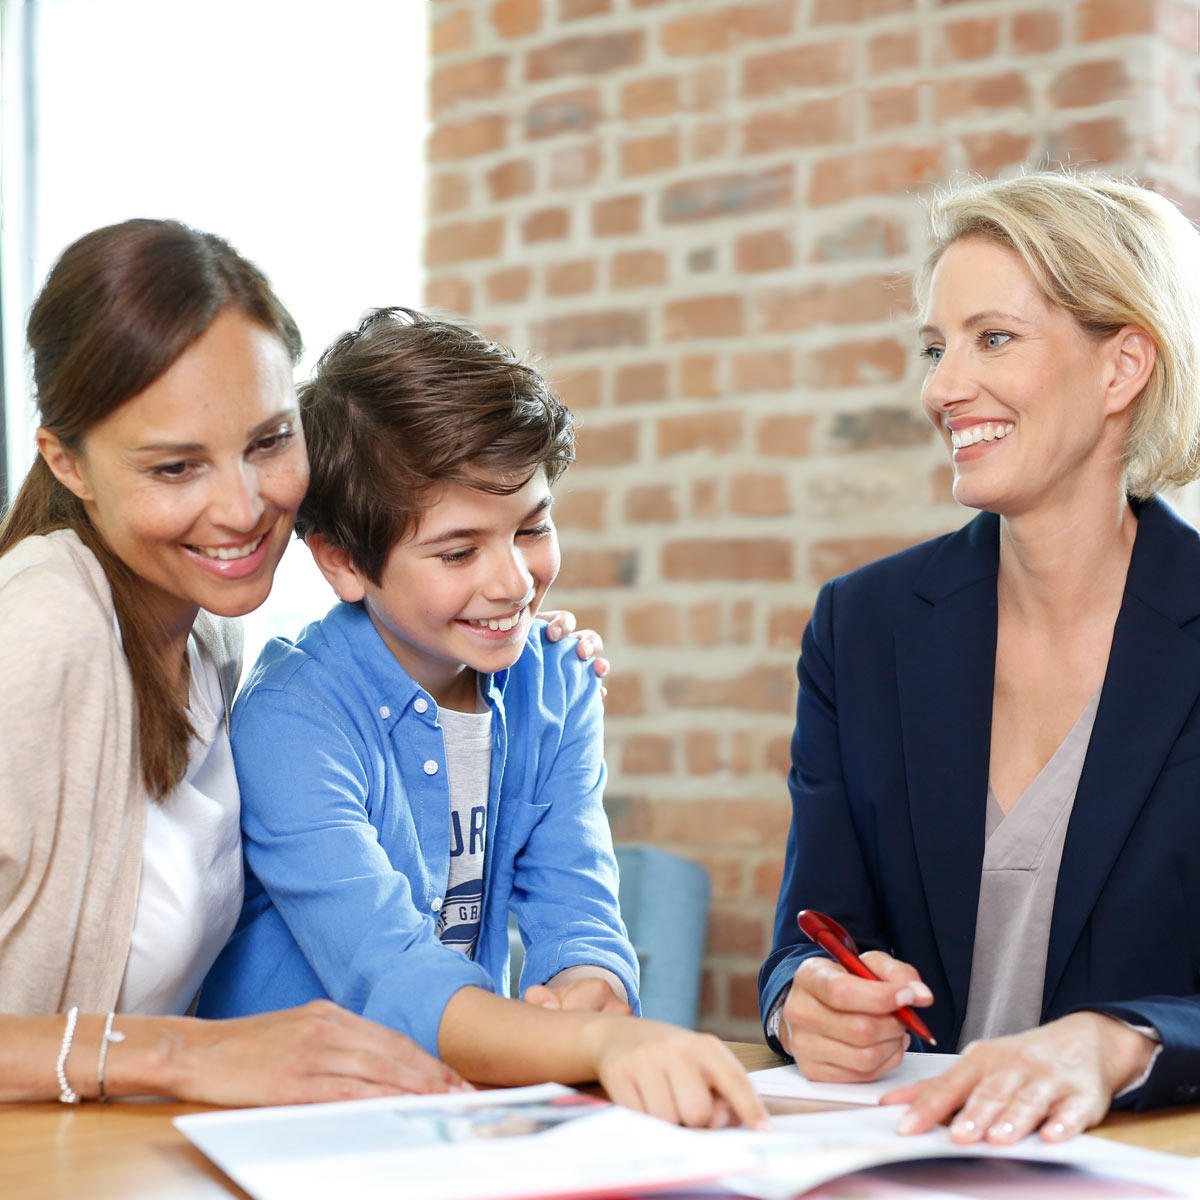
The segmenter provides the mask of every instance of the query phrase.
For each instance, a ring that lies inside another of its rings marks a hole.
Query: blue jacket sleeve
[[[433,914],[418,907],[410,880],[392,861],[420,860],[415,823],[396,820],[387,833],[396,842],[389,857],[370,818],[374,764],[363,740],[342,713],[321,705],[313,688],[301,695],[260,686],[239,701],[232,740],[242,796],[246,864],[261,883],[328,995],[339,1004],[400,1031],[436,1055],[438,1026],[446,1003],[461,986],[493,987],[486,970],[438,942]]]
[[[541,722],[537,775],[527,806],[533,825],[514,863],[512,902],[526,949],[520,989],[549,979],[566,967],[585,964],[608,968],[621,979],[635,1012],[639,1011],[637,961],[621,920],[617,891],[617,870],[603,800],[606,771],[603,754],[603,710],[599,684],[590,664],[578,660],[572,640],[554,645],[545,641],[541,643],[543,666],[541,705],[562,712],[562,719]]]
[[[798,670],[797,720],[792,739],[792,762],[788,779],[793,811],[775,920],[773,946],[759,974],[760,1011],[764,1022],[770,1009],[806,957],[824,954],[797,929],[796,916],[801,909],[810,908],[826,913],[852,931],[861,949],[888,949],[888,941],[881,926],[876,892],[861,850],[845,786],[837,713],[833,627],[836,580],[823,586],[803,638]],[[773,1051],[784,1053],[776,1037],[767,1037]]]

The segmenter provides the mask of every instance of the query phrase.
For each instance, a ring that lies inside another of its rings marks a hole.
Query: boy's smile
[[[556,532],[549,515],[552,499],[544,471],[540,467],[518,491],[501,495],[450,483],[442,484],[425,509],[415,531],[390,549],[377,585],[355,570],[358,589],[337,588],[344,600],[362,599],[380,636],[409,675],[444,706],[475,710],[475,674],[489,674],[512,666],[520,655],[544,595],[558,573],[560,558]]]

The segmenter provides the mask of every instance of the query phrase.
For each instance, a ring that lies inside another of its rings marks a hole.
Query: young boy
[[[636,962],[619,916],[615,865],[602,803],[604,776],[600,684],[568,643],[548,641],[535,614],[560,565],[550,486],[573,457],[573,420],[538,373],[475,332],[405,309],[377,310],[327,350],[300,396],[312,474],[297,526],[342,603],[291,643],[277,639],[265,649],[234,707],[233,742],[242,795],[247,884],[242,920],[205,984],[200,1014],[230,1017],[327,997],[409,1035],[477,1083],[603,1080],[614,1098],[671,1119],[704,1125],[734,1112],[752,1122],[763,1112],[731,1054],[715,1040],[625,1015],[638,1007]],[[526,947],[522,1003],[507,999],[509,908],[516,913]]]

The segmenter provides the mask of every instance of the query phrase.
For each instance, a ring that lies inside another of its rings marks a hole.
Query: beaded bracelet
[[[125,1033],[117,1031],[113,1031],[112,1027],[116,1012],[110,1012],[107,1016],[103,1033],[101,1040],[97,1070],[98,1088],[98,1101],[107,1102],[109,1098],[105,1088],[105,1070],[109,1044],[119,1043],[125,1041]]]
[[[59,1101],[64,1104],[77,1104],[81,1099],[68,1083],[65,1070],[67,1060],[71,1047],[79,1011],[78,1006],[74,1006],[66,1013],[66,1023],[59,1053],[56,1064],[56,1075],[60,1090]]]

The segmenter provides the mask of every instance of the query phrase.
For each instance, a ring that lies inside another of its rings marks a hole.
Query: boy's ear
[[[79,499],[86,502],[93,499],[91,488],[85,476],[80,470],[78,456],[67,447],[58,436],[43,426],[37,430],[36,440],[39,453],[55,477]]]
[[[331,543],[320,533],[311,533],[306,536],[305,541],[318,567],[341,600],[353,603],[363,600],[365,593],[365,578],[353,562],[348,552],[342,548]]]

